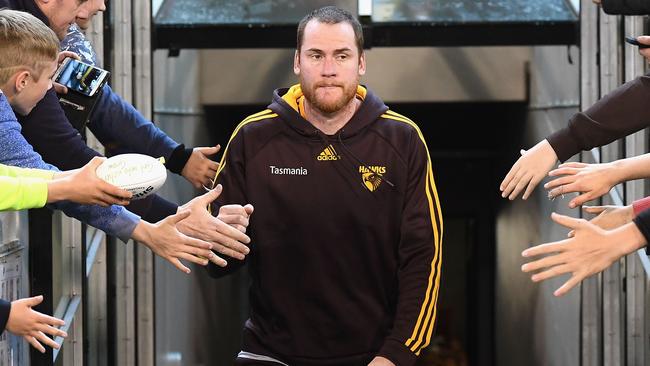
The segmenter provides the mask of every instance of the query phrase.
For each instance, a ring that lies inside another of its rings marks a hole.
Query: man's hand
[[[58,54],[57,64],[60,66],[64,59],[69,57],[80,61],[80,57],[75,53],[70,51],[63,51]],[[63,85],[55,82],[53,84],[54,90],[55,88],[56,93],[61,94],[67,94],[68,90],[66,89],[68,88]]]
[[[650,48],[645,48],[647,49],[639,49],[639,53],[649,62],[650,62]],[[636,39],[641,43],[646,45],[650,45],[650,36],[640,36]]]
[[[122,205],[128,205],[132,197],[132,193],[126,190],[116,187],[97,177],[96,170],[99,165],[107,159],[103,157],[95,157],[82,168],[70,171],[55,174],[53,180],[48,182],[48,202],[54,202],[64,200],[68,200],[82,204],[94,204],[106,207],[113,204]]]
[[[65,332],[56,328],[65,325],[65,321],[37,312],[31,308],[43,302],[43,296],[36,296],[36,297],[20,299],[12,302],[9,317],[7,321],[6,328],[8,331],[18,336],[22,336],[25,340],[42,353],[46,351],[41,343],[56,349],[60,348],[59,344],[45,334],[57,337],[68,337]]]
[[[394,363],[387,359],[383,357],[377,356],[379,357],[375,357],[368,365],[369,366],[396,366]]]
[[[522,155],[512,167],[500,185],[500,189],[502,192],[502,197],[507,197],[513,201],[525,188],[525,192],[522,197],[524,200],[528,198],[538,183],[542,180],[555,164],[557,160],[557,155],[547,140],[543,140],[527,151],[522,151]]]
[[[612,205],[608,206],[583,206],[583,211],[590,214],[597,216],[590,220],[591,223],[605,230],[611,230],[624,225],[632,221],[635,217],[634,210],[632,205],[624,206],[615,206]],[[572,237],[576,234],[573,230],[569,232],[568,237]]]
[[[600,5],[601,4],[601,0],[592,0],[594,4]]]
[[[180,258],[203,266],[208,265],[208,259],[221,266],[226,266],[226,261],[216,256],[211,250],[213,244],[198,239],[187,236],[178,230],[176,226],[180,221],[185,219],[190,216],[190,211],[183,211],[162,220],[155,224],[151,224],[141,220],[135,229],[132,236],[134,240],[141,242],[151,249],[155,254],[168,261],[182,271],[189,274],[191,270],[180,262]]]
[[[178,230],[186,235],[213,243],[212,249],[224,255],[241,260],[243,260],[250,251],[246,244],[250,244],[250,238],[243,232],[237,228],[230,225],[211,215],[207,210],[209,204],[219,197],[223,189],[221,185],[217,185],[213,190],[193,199],[179,208],[179,212],[187,211],[191,214],[186,218],[179,222],[177,226]],[[239,225],[244,226],[248,226],[248,220],[238,220]],[[225,266],[225,260],[221,263],[214,261],[214,263],[221,266]]]
[[[247,228],[249,224],[249,219],[254,209],[252,205],[248,204],[246,206],[236,205],[225,205],[220,207],[218,216],[216,217],[221,221],[234,227],[243,233],[245,233]]]
[[[575,231],[574,237],[560,241],[540,245],[523,251],[522,254],[525,258],[543,255],[549,256],[524,264],[522,268],[523,273],[542,270],[531,277],[534,283],[565,274],[570,273],[571,277],[558,289],[554,292],[554,296],[562,296],[584,279],[604,270],[621,257],[645,245],[645,239],[634,223],[630,223],[610,231],[605,230],[583,219],[577,219],[553,213],[551,218],[556,222]]]
[[[544,187],[549,190],[549,197],[554,198],[560,195],[576,192],[583,192],[579,196],[571,200],[569,204],[569,208],[574,208],[586,202],[602,196],[609,192],[611,188],[620,182],[616,173],[615,165],[611,163],[591,164],[573,162],[562,164],[556,169],[551,171],[548,175],[552,177],[558,177],[545,184]]]
[[[219,166],[217,162],[210,160],[210,156],[217,154],[220,150],[220,145],[213,147],[202,147],[194,148],[192,153],[189,159],[181,171],[182,176],[186,178],[194,187],[198,189],[204,186],[209,188],[215,176]]]

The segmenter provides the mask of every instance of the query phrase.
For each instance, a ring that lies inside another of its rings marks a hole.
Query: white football
[[[118,155],[109,158],[97,167],[96,172],[98,177],[116,186],[129,191],[133,194],[132,200],[136,200],[144,198],[156,192],[164,183],[167,176],[167,172],[165,167],[161,161],[152,157],[146,155],[129,153]]]

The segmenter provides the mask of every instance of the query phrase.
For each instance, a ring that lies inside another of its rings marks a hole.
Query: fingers
[[[186,260],[186,261],[194,263],[202,266],[206,266],[209,262],[208,259],[204,258],[197,257],[193,255],[187,254],[189,253],[178,253],[177,258]]]
[[[577,168],[569,167],[563,167],[561,166],[557,169],[551,170],[548,174],[548,176],[555,177],[555,176],[570,175],[575,175],[581,172],[581,169]]]
[[[541,180],[543,178],[539,177],[541,178],[533,178],[528,184],[526,188],[526,190],[522,197],[522,199],[526,200],[532,193],[534,189]]]
[[[54,317],[35,311],[37,314],[37,320],[41,323],[48,324],[54,326],[64,326],[66,322],[62,320],[55,317]],[[59,336],[65,337],[68,335],[61,335]]]
[[[558,166],[558,168],[579,168],[577,169],[583,168],[588,166],[590,164],[579,162],[569,162],[567,163],[563,163]]]
[[[52,85],[54,89],[57,94],[67,94],[68,90],[67,87],[59,83],[55,82],[53,82]]]
[[[552,189],[561,186],[567,185],[575,182],[575,176],[565,176],[563,177],[557,178],[550,181],[545,184],[544,187],[546,189]],[[563,190],[564,193],[567,193],[567,190]]]
[[[51,335],[55,337],[67,337],[67,333],[62,330],[59,329],[46,324],[41,323],[36,326],[37,330],[43,333]]]
[[[245,216],[239,214],[229,215],[223,215],[219,214],[218,219],[227,224],[234,227],[236,226],[239,227],[244,227],[244,231],[249,224],[249,219]]]
[[[593,200],[597,198],[597,194],[593,193],[593,191],[589,192],[587,192],[582,194],[575,198],[570,201],[569,206],[570,208],[574,208],[587,202]]]
[[[502,197],[507,197],[507,192],[505,191],[506,189],[510,184],[510,183],[514,178],[519,169],[519,167],[517,163],[515,163],[506,176],[500,185],[500,190],[503,192]]]
[[[80,59],[79,55],[71,51],[61,51],[58,56],[58,63],[60,63],[66,58],[72,58],[77,60],[81,60]]]
[[[179,237],[180,235],[181,243],[188,246],[195,247],[201,249],[209,250],[212,249],[213,245],[205,241],[187,236],[179,232],[178,233]]]
[[[637,41],[644,44],[649,45],[650,45],[650,36],[639,36],[638,38],[637,36]]]
[[[556,213],[552,213],[551,217],[553,221],[557,223],[570,229],[576,229],[583,225],[586,221],[582,219],[578,219],[563,215],[561,215]]]
[[[200,200],[204,201],[203,202],[203,205],[207,207],[212,202],[219,197],[223,190],[222,184],[218,184],[216,187],[201,196],[200,195]]]
[[[38,341],[50,347],[55,349],[59,349],[60,345],[40,331],[37,331],[31,335]]]
[[[199,151],[204,155],[207,156],[211,156],[216,154],[220,151],[221,147],[218,143],[216,146],[212,147],[205,147],[195,148]]]
[[[38,295],[30,298],[25,299],[28,306],[30,307],[34,307],[41,303],[43,301],[43,297],[42,295]]]
[[[209,259],[210,261],[216,265],[222,267],[226,267],[228,263],[227,262],[226,260],[213,253],[212,254],[211,258],[210,256]]]
[[[175,214],[164,219],[163,222],[167,222],[174,226],[184,219],[190,216],[191,212],[188,210],[184,210],[186,211],[181,211]]]
[[[575,235],[575,230],[571,230],[567,235],[568,238],[573,238]]]
[[[542,281],[570,272],[570,269],[568,265],[558,265],[540,273],[534,275],[530,277],[533,282],[538,282]]]
[[[24,338],[31,345],[40,352],[44,354],[46,350],[45,349],[33,336],[29,335],[25,335]]]
[[[244,206],[244,208],[246,212],[249,216],[252,215],[252,214],[254,210],[254,206],[250,204],[248,204]]]
[[[177,258],[167,258],[168,261],[178,269],[182,272],[189,274],[191,273],[191,270],[187,267],[183,265],[181,261]]]
[[[533,175],[529,173],[530,174],[527,174],[521,179],[517,182],[515,187],[513,191],[511,193],[508,198],[513,201],[520,193],[523,190],[531,183],[533,179]]]
[[[555,296],[559,297],[564,295],[581,282],[584,278],[584,277],[580,275],[574,274],[569,280],[554,292],[554,296]]]
[[[601,213],[611,206],[583,206],[582,208],[584,212],[591,214],[597,215]]]
[[[531,257],[546,254],[561,252],[563,249],[564,241],[556,242],[551,243],[543,244],[527,249],[522,252],[522,257]]]
[[[548,268],[559,264],[563,264],[565,260],[563,254],[557,254],[548,256],[538,260],[524,264],[520,269],[524,272],[530,272],[539,270],[544,268]]]

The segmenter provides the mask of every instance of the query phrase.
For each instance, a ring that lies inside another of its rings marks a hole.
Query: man
[[[269,109],[248,117],[236,128],[225,151],[215,181],[228,188],[217,204],[246,201],[255,204],[256,213],[251,222],[254,244],[246,261],[230,260],[228,268],[208,267],[211,276],[222,277],[248,262],[252,277],[250,318],[244,328],[243,348],[236,361],[239,365],[413,365],[420,351],[429,344],[434,330],[441,265],[442,218],[426,144],[416,124],[388,109],[381,100],[358,82],[366,69],[361,25],[351,14],[335,7],[324,7],[309,14],[299,24],[294,69],[301,83],[288,89],[276,89]]]
[[[49,163],[66,170],[77,169],[84,165],[94,157],[101,155],[88,147],[66,117],[53,90],[48,90],[45,95],[28,114],[19,114],[21,128],[12,128],[13,132],[20,131],[34,148]],[[248,238],[228,225],[245,223],[250,211],[239,205],[230,205],[222,210],[235,222],[226,222],[214,218],[196,206],[202,204],[202,200],[192,201],[180,207],[157,196],[136,202],[128,207],[149,222],[160,221],[183,210],[190,211],[190,216],[178,223],[179,231],[192,237],[211,242],[215,251],[241,260],[248,252],[247,244]],[[76,0],[0,0],[0,8],[5,7],[30,13],[49,26],[61,40],[76,18],[90,18],[88,10],[83,6],[85,2]],[[144,146],[144,151],[136,149],[130,151],[150,154],[156,156],[172,144],[170,139],[148,121],[148,124],[131,129],[118,125],[108,124],[112,128],[105,128],[97,133],[98,138],[105,137],[103,132],[110,131],[112,135],[123,133],[123,136],[140,136],[139,144],[131,140],[133,145]],[[23,154],[19,156],[12,156],[4,163],[25,167],[42,168],[33,164],[41,158],[36,154]],[[137,112],[133,107],[125,103],[120,103],[118,110],[112,110],[103,114],[104,127],[107,123],[127,114],[132,115]],[[177,144],[176,148],[165,150],[169,152],[167,167],[171,165],[182,168],[183,164],[176,164],[184,160],[178,157],[188,156],[183,146]],[[156,131],[142,135],[132,131],[151,130],[152,127]],[[225,260],[216,256],[210,256],[215,260],[225,265]],[[209,160],[200,160],[202,164],[211,164]],[[192,171],[204,171],[201,169],[192,167]],[[201,149],[195,152],[202,155]],[[8,137],[0,136],[0,140]]]

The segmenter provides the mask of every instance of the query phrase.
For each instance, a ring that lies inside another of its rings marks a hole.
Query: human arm
[[[22,337],[35,348],[44,354],[45,349],[41,343],[56,349],[61,347],[46,335],[57,337],[68,337],[65,332],[57,328],[66,324],[63,320],[43,314],[32,309],[43,301],[43,296],[35,296],[37,297],[19,299],[10,303],[4,300],[0,300],[0,322],[3,330],[5,329],[14,334]]]
[[[650,14],[650,3],[646,0],[598,0],[593,2],[595,2],[601,5],[605,13],[613,15],[646,15]]]
[[[411,138],[408,166],[407,184],[405,188],[405,200],[401,217],[400,237],[397,252],[399,263],[396,275],[398,286],[397,306],[392,328],[376,356],[385,358],[398,365],[413,365],[421,350],[428,346],[432,338],[436,320],[436,311],[440,280],[442,257],[443,220],[432,172],[430,159],[423,139],[414,131]]]
[[[565,274],[571,274],[570,278],[559,288],[554,293],[555,297],[564,295],[584,279],[600,272],[607,268],[616,260],[646,245],[647,240],[642,231],[643,229],[635,223],[631,222],[612,230],[605,230],[592,223],[582,219],[577,219],[553,213],[551,218],[556,222],[576,232],[573,237],[560,241],[542,244],[521,252],[523,257],[528,258],[546,255],[545,257],[522,265],[522,271],[527,272],[539,271],[531,277],[534,283]]]

